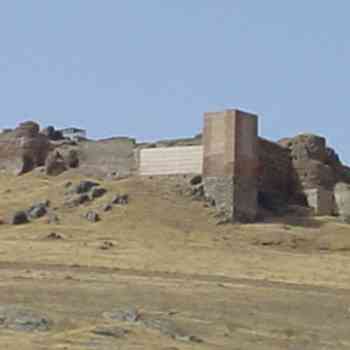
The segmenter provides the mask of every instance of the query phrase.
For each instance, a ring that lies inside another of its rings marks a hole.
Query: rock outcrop
[[[86,176],[103,177],[108,177],[119,178],[129,176],[135,169],[136,164],[134,155],[135,145],[135,140],[128,138],[123,137],[97,141],[89,140],[84,140],[77,142],[70,141],[54,142],[55,148],[60,152],[66,163],[67,167],[72,168],[79,168],[79,173],[80,173]]]
[[[46,136],[39,133],[39,125],[30,121],[20,124],[15,130],[6,133],[0,134],[0,169],[8,170],[17,174],[20,175],[28,172],[39,166],[43,166],[50,151],[50,144],[49,140]]]
[[[47,175],[53,176],[57,176],[61,174],[67,170],[67,166],[65,161],[61,155],[58,151],[54,151],[47,157],[45,167],[45,171]]]
[[[332,190],[337,182],[342,181],[345,169],[341,162],[337,153],[331,148],[327,146],[325,138],[317,135],[309,134],[302,134],[292,138],[287,138],[279,141],[280,145],[290,150],[293,166],[296,172],[297,180],[302,189],[307,189],[321,187]]]
[[[12,216],[10,219],[9,223],[12,225],[21,225],[29,222],[29,220],[26,212],[21,210],[22,211],[16,211]]]
[[[332,215],[337,214],[343,217],[350,217],[350,194],[349,196],[350,173],[349,169],[342,164],[338,155],[333,149],[327,146],[326,139],[320,136],[309,134],[302,134],[292,138],[287,138],[279,141],[279,144],[289,150],[292,162],[293,170],[293,182],[296,186],[296,192],[305,194],[308,204],[314,209],[316,214],[321,215]]]
[[[31,171],[37,167],[41,167],[46,165],[46,173],[50,175],[57,175],[67,169],[74,169],[79,168],[79,172],[87,176],[92,176],[109,177],[113,174],[113,179],[127,177],[135,171],[136,165],[134,154],[136,143],[134,139],[126,137],[117,137],[109,139],[96,141],[90,140],[69,140],[64,138],[61,132],[57,130],[52,126],[45,128],[41,131],[39,125],[32,121],[21,123],[15,130],[6,130],[0,133],[0,170],[8,171],[20,175]],[[52,151],[58,151],[59,157]]]

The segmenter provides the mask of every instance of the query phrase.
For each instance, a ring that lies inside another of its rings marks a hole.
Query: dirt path
[[[293,290],[296,292],[315,293],[338,295],[350,295],[350,289],[338,287],[339,288],[333,288],[326,286],[317,286],[310,284],[304,284],[278,282],[261,279],[240,278],[236,278],[217,275],[189,274],[176,272],[150,271],[145,270],[97,267],[92,267],[76,265],[69,266],[65,265],[55,264],[50,264],[52,265],[36,263],[37,264],[21,262],[23,263],[0,262],[0,270],[3,274],[7,272],[15,276],[18,271],[23,272],[23,276],[17,274],[17,278],[30,278],[27,274],[32,274],[44,276],[51,276],[48,278],[52,280],[52,276],[63,275],[77,276],[79,280],[85,276],[84,280],[88,279],[88,276],[97,274],[107,284],[106,277],[110,279],[120,278],[135,279],[154,279],[172,281],[188,281],[200,283],[217,284],[222,287],[241,285],[249,286],[253,288],[267,288]]]
[[[350,323],[350,294],[348,290],[243,279],[238,279],[215,276],[158,273],[150,271],[122,270],[99,268],[18,264],[0,264],[2,278],[0,284],[1,304],[11,305],[15,303],[41,312],[53,320],[53,328],[47,333],[21,334],[24,349],[119,349],[320,349],[350,349],[350,335],[348,331]],[[116,309],[121,310],[136,307],[142,315],[176,324],[188,334],[193,335],[204,341],[200,343],[177,340],[153,329],[134,323],[119,323],[113,324],[102,317],[103,313]],[[120,339],[93,335],[93,330],[102,327],[123,327],[129,331],[128,335]],[[5,332],[0,337],[0,342],[10,349],[18,339],[16,334]]]

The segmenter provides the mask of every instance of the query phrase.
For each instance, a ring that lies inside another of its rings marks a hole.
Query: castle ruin
[[[327,146],[325,138],[316,135],[304,134],[274,142],[258,136],[258,116],[238,110],[227,110],[222,112],[206,113],[204,117],[203,133],[191,139],[171,140],[150,144],[138,144],[134,139],[122,137],[96,141],[84,139],[78,140],[60,139],[54,132],[39,131],[39,126],[32,122],[22,123],[17,129],[0,134],[0,169],[13,171],[22,174],[44,165],[52,152],[58,152],[61,163],[73,153],[78,160],[79,171],[90,176],[163,176],[202,175],[205,195],[231,222],[251,222],[259,220],[259,213],[261,208],[277,212],[290,205],[298,205],[312,208],[315,215],[336,215],[348,220],[350,216],[350,168],[342,164],[336,152]],[[56,136],[50,139],[50,135]]]
[[[139,174],[144,175],[171,175],[191,173],[202,174],[206,196],[214,201],[219,211],[224,212],[232,221],[251,222],[258,220],[259,207],[272,210],[278,210],[292,204],[311,207],[315,215],[339,215],[345,219],[350,213],[350,194],[349,190],[350,178],[350,169],[342,164],[336,152],[327,146],[325,138],[310,134],[302,134],[292,138],[285,138],[276,143],[258,136],[258,116],[237,110],[227,110],[222,112],[204,114],[203,139],[196,138],[192,140],[196,144],[140,150],[139,159]]]

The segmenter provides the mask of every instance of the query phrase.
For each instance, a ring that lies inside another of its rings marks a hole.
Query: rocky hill
[[[268,349],[348,349],[350,342],[348,327],[350,296],[350,237],[349,224],[335,216],[316,216],[305,195],[319,187],[334,194],[341,218],[347,218],[350,206],[349,169],[341,163],[336,152],[328,147],[324,138],[308,134],[282,140],[278,143],[259,138],[258,194],[260,223],[233,224],[216,208],[215,201],[206,195],[202,175],[152,176],[137,176],[137,157],[140,149],[197,146],[203,142],[200,135],[192,139],[167,140],[150,144],[139,144],[131,138],[113,138],[99,141],[63,139],[53,128],[41,130],[35,122],[27,122],[0,135],[0,223],[0,266],[1,272],[0,299],[0,348],[32,350],[63,349],[69,350],[104,349],[197,350]]]

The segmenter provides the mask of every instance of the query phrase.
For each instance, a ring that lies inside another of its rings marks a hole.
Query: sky
[[[0,128],[11,127],[24,120],[36,120],[43,126],[69,127],[74,126],[86,128],[90,137],[130,136],[142,141],[194,135],[201,131],[204,112],[220,111],[229,108],[237,108],[259,114],[259,135],[273,140],[303,132],[316,133],[327,137],[329,144],[339,152],[342,160],[350,164],[350,65],[350,1],[295,0],[291,1],[265,0],[23,0],[0,0]]]

